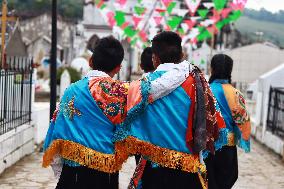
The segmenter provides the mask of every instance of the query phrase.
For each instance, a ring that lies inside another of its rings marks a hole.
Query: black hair
[[[141,58],[141,67],[144,71],[145,73],[154,71],[154,67],[152,59],[152,48],[150,47],[146,47],[142,53]]]
[[[163,31],[155,36],[152,41],[152,50],[155,55],[158,56],[162,64],[163,63],[177,63],[181,61],[182,55],[182,48],[181,44],[182,40],[180,36],[177,33],[169,31]]]
[[[93,51],[93,54],[91,58],[91,61],[93,69],[100,70],[100,71],[109,72],[111,71],[121,64],[124,57],[124,50],[120,42],[112,36],[108,36],[103,38],[99,40],[95,47]]]
[[[231,77],[233,66],[233,60],[230,56],[223,54],[216,54],[218,55],[214,55],[211,61],[211,76],[209,80],[209,83],[212,83],[214,80],[219,79],[224,79],[229,80],[229,83],[231,83]]]

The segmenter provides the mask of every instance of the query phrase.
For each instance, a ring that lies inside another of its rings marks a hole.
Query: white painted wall
[[[32,124],[25,124],[0,136],[0,174],[7,168],[9,167],[25,156],[32,153],[34,150],[34,128]]]
[[[49,125],[50,120],[49,119],[49,103],[45,102],[36,102],[38,103],[34,103],[33,114],[32,112],[32,117],[34,124],[34,140],[35,144],[40,144],[44,141]]]

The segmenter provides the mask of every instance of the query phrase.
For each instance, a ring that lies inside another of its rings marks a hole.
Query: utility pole
[[[3,0],[2,3],[2,8],[1,25],[1,62],[2,66],[0,66],[4,69],[6,67],[5,52],[5,46],[6,30],[7,22],[10,21],[16,21],[17,18],[14,16],[7,16],[8,10],[7,4],[7,0]]]
[[[56,106],[56,96],[57,98],[56,91],[56,85],[57,59],[57,0],[52,0],[52,42],[51,46],[50,63],[50,118],[51,120],[54,110],[55,112]]]

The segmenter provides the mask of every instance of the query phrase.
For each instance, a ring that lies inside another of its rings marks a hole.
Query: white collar
[[[184,60],[184,61],[178,64],[172,63],[167,63],[161,64],[157,67],[156,71],[169,71],[175,69],[189,69],[190,72],[192,70],[192,66],[188,61]]]
[[[89,78],[94,77],[111,77],[109,75],[102,71],[96,70],[92,70],[88,72],[86,76],[87,77]]]

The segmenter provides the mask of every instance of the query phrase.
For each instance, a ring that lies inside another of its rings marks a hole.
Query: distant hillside
[[[9,0],[8,3],[8,7],[10,11],[12,10],[16,10],[17,14],[18,15],[22,17],[26,17],[38,15],[43,13],[44,12],[51,12],[51,0]],[[78,20],[82,19],[83,13],[83,0],[59,0],[58,2],[57,0],[58,6],[58,12],[63,18],[75,21]],[[2,0],[0,0],[0,4],[2,4]]]
[[[284,47],[284,24],[280,23],[273,22],[260,20],[253,19],[246,16],[242,16],[235,24],[237,29],[244,35],[246,35],[254,41],[257,40],[257,35],[256,37],[255,32],[259,31],[264,33],[262,39],[267,40],[268,40],[279,46]]]

